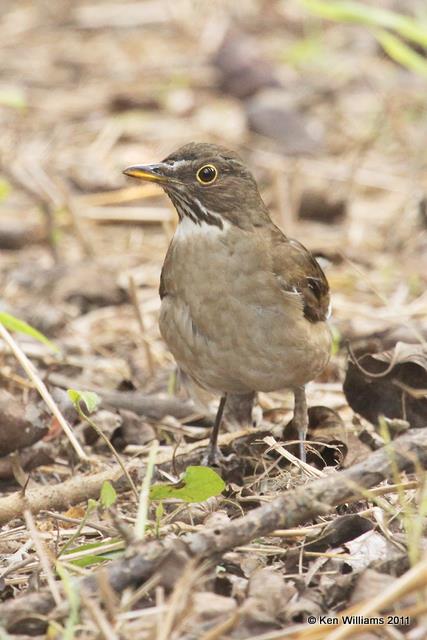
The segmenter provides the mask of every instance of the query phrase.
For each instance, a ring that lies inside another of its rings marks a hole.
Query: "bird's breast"
[[[329,335],[323,322],[316,328],[305,319],[299,295],[282,292],[272,270],[268,250],[260,244],[255,235],[225,226],[222,230],[203,227],[196,229],[181,221],[168,252],[162,275],[163,296],[160,320],[160,331],[179,365],[203,386],[216,390],[243,393],[253,390],[271,390],[303,384],[316,375],[327,363],[329,347]]]

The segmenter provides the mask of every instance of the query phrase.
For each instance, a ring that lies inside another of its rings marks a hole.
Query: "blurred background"
[[[140,185],[121,175],[128,164],[158,161],[180,145],[192,140],[220,143],[238,150],[253,170],[275,221],[289,236],[295,236],[321,258],[333,290],[335,349],[338,353],[347,340],[387,334],[417,341],[427,332],[427,219],[425,194],[427,151],[427,7],[423,0],[340,1],[306,0],[233,0],[115,1],[74,0],[46,1],[2,0],[0,30],[1,69],[0,74],[0,308],[44,331],[68,353],[70,371],[83,382],[113,389],[124,383],[150,390],[166,390],[173,364],[160,339],[157,328],[159,272],[177,217],[165,195],[150,185]],[[339,357],[325,375],[333,407],[343,406]],[[318,394],[325,402],[325,387],[319,387]]]

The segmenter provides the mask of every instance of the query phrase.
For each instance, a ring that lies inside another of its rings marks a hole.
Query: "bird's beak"
[[[146,165],[137,165],[129,166],[122,172],[127,175],[141,180],[162,183],[170,181],[170,179],[166,173],[168,166],[159,162],[158,164]]]

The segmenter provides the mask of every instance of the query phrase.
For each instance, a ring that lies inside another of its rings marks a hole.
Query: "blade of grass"
[[[149,491],[158,449],[159,445],[158,440],[153,440],[148,457],[146,471],[140,492],[138,509],[135,526],[135,536],[137,540],[143,540],[146,528],[149,502]]]
[[[62,563],[58,561],[56,564],[56,570],[61,579],[63,586],[65,595],[68,601],[69,609],[69,613],[66,622],[64,632],[62,636],[63,640],[73,640],[75,637],[75,628],[79,622],[80,600],[80,595],[78,590],[74,585],[71,575]]]
[[[51,563],[46,547],[35,524],[33,516],[29,510],[25,510],[23,514],[27,528],[33,541],[35,549],[39,558],[40,564],[44,571],[49,588],[56,605],[61,607],[62,601],[60,592],[52,570]]]
[[[12,315],[5,312],[0,312],[0,321],[8,330],[13,331],[27,335],[46,345],[56,352],[59,352],[59,348],[39,331],[24,321],[21,320]]]
[[[391,58],[406,68],[419,74],[427,77],[427,62],[425,58],[403,42],[400,38],[385,30],[375,30],[374,34],[384,50]]]

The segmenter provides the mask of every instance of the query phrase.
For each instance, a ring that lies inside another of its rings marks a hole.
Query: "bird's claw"
[[[215,467],[221,467],[222,463],[224,463],[226,459],[218,447],[208,447],[203,457],[201,462],[202,466]]]

